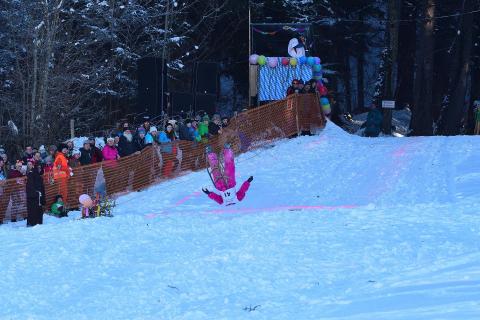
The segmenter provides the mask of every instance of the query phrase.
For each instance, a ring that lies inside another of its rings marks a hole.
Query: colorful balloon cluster
[[[323,112],[327,115],[329,115],[331,112],[331,108],[329,100],[327,97],[322,97],[321,99],[320,97],[320,102]]]
[[[284,66],[290,66],[294,67],[298,65],[308,65],[312,67],[314,73],[317,73],[317,80],[321,80],[321,74],[322,70],[321,59],[318,57],[302,57],[298,58],[278,57],[268,57],[268,58],[263,55],[252,54],[249,58],[249,63],[253,65],[258,65],[262,66],[267,65],[272,68],[278,67],[279,63]]]

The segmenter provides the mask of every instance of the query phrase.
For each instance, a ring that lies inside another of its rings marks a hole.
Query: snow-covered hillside
[[[478,203],[480,189],[480,139],[475,137],[364,138],[352,135],[329,123],[324,131],[317,136],[280,141],[274,146],[241,155],[237,160],[237,183],[251,175],[255,178],[244,202],[231,207],[220,207],[199,191],[210,182],[206,172],[192,173],[148,189],[119,198],[114,217],[85,220],[47,218],[44,225],[28,229],[21,227],[23,222],[0,226],[0,319],[478,319],[480,312],[480,226]]]

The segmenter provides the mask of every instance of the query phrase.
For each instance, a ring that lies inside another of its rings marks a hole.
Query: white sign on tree
[[[382,108],[387,109],[394,109],[395,107],[395,101],[387,100],[382,100]]]

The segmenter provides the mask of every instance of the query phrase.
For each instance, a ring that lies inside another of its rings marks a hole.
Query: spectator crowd
[[[192,119],[176,120],[169,120],[162,130],[151,124],[149,118],[145,117],[143,123],[139,127],[135,127],[126,122],[105,138],[106,145],[99,144],[93,136],[84,141],[82,146],[77,149],[71,140],[55,145],[50,145],[47,149],[43,144],[37,148],[32,145],[27,145],[22,156],[17,159],[10,161],[4,148],[0,146],[0,180],[25,177],[30,163],[30,167],[39,166],[46,172],[61,170],[68,173],[68,169],[100,162],[115,160],[140,152],[146,147],[153,144],[163,145],[165,151],[175,140],[197,141],[207,143],[209,138],[222,133],[223,128],[227,127],[230,119],[216,114],[211,118],[207,115],[199,115]]]

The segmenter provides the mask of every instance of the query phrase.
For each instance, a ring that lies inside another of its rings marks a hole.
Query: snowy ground
[[[478,319],[480,315],[480,226],[478,203],[480,189],[480,140],[476,137],[365,138],[349,135],[330,123],[320,135],[283,141],[273,147],[240,155],[237,166],[238,184],[252,174],[255,178],[245,200],[236,206],[226,208],[217,205],[198,191],[209,181],[205,172],[193,173],[143,191],[119,198],[114,218],[82,220],[46,218],[46,224],[28,229],[20,227],[24,222],[0,226],[0,319]]]

